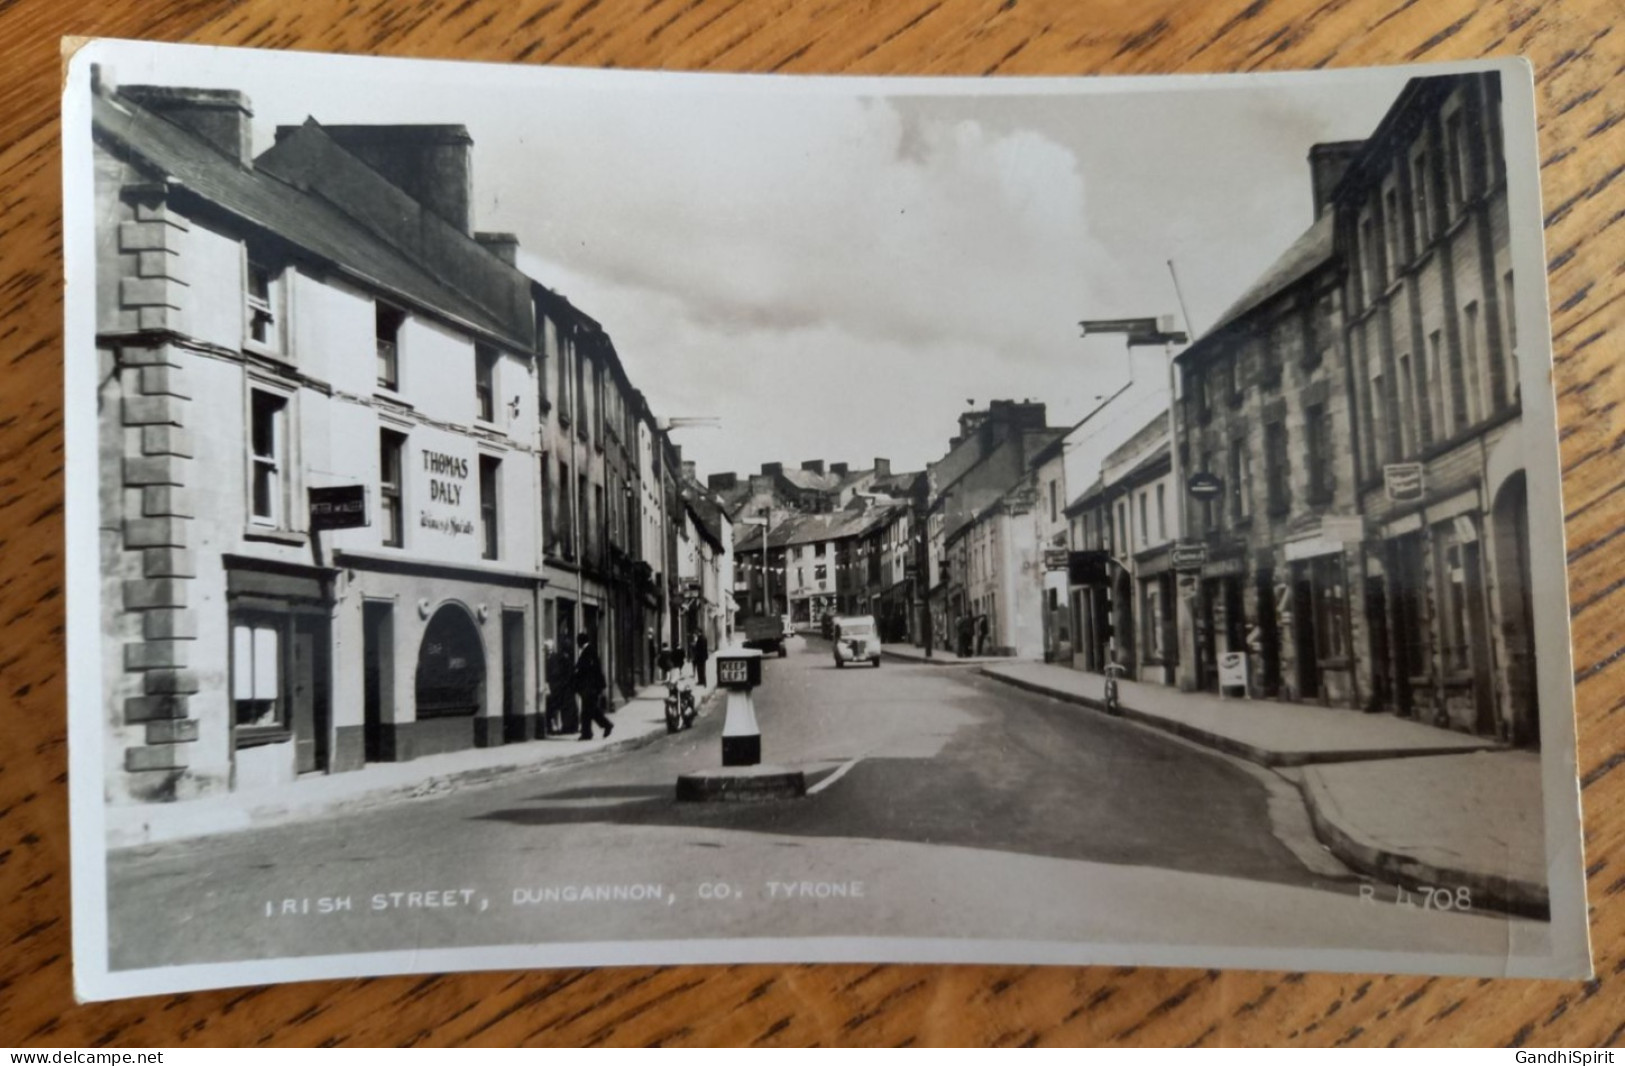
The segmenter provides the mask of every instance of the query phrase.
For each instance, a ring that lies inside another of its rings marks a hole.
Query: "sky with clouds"
[[[1052,424],[1072,425],[1132,379],[1131,389],[1090,422],[1067,469],[1070,495],[1085,488],[1099,452],[1137,429],[1160,405],[1166,374],[1161,351],[1138,350],[1132,365],[1120,337],[1079,338],[1078,319],[1180,313],[1167,261],[1173,260],[1197,335],[1312,221],[1306,154],[1313,143],[1368,136],[1405,83],[1402,70],[1326,72],[1309,78],[957,82],[637,75],[140,46],[102,57],[114,80],[242,89],[254,105],[256,152],[270,145],[275,126],[313,118],[326,123],[462,123],[474,137],[475,227],[519,234],[523,266],[601,322],[657,415],[718,417],[722,428],[674,431],[702,474],[817,458],[866,466],[875,455],[912,470],[942,455],[960,412],[998,397],[1046,401]]]

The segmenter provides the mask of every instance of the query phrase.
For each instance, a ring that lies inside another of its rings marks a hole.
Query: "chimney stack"
[[[829,473],[836,476],[845,477],[849,472],[850,468],[848,463],[844,462],[834,462],[829,465]]]
[[[692,482],[696,480],[696,463],[692,460],[684,460],[681,464],[682,477],[686,481]]]
[[[824,461],[820,459],[818,460],[809,460],[801,462],[801,469],[804,471],[809,471],[819,475],[824,475]]]
[[[738,484],[738,474],[733,472],[713,473],[708,475],[707,486],[710,490],[717,492],[728,492],[734,490]]]
[[[321,127],[336,142],[363,161],[418,202],[466,234],[471,234],[472,138],[463,125],[343,125]]]
[[[1311,146],[1308,156],[1311,172],[1313,205],[1317,219],[1329,207],[1332,194],[1354,157],[1364,145],[1364,141],[1343,141],[1318,144]]]
[[[773,477],[779,477],[783,475],[783,464],[780,462],[772,462],[770,463],[763,463],[761,469],[761,474]]]
[[[249,98],[241,91],[144,85],[132,85],[120,88],[119,94],[131,102],[158,115],[198,136],[239,164],[246,165],[252,160],[251,113]]]
[[[877,478],[891,477],[891,465],[889,459],[877,457],[873,460],[874,466],[874,473]]]

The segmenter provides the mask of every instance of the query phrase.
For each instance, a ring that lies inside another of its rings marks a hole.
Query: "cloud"
[[[832,322],[851,337],[920,348],[946,344],[975,347],[991,357],[1027,361],[1069,342],[1079,302],[1087,296],[1089,257],[1104,257],[1087,232],[1083,177],[1074,151],[1032,131],[993,133],[977,122],[908,119],[890,101],[824,95],[796,98],[751,95],[619,94],[594,110],[559,115],[550,123],[558,143],[584,148],[578,153],[553,152],[533,138],[529,163],[505,169],[494,179],[509,186],[518,172],[532,185],[537,210],[514,222],[528,248],[598,283],[676,298],[688,323],[722,336],[804,331]]]

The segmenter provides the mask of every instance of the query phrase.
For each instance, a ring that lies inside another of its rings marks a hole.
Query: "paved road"
[[[822,641],[797,641],[789,658],[768,660],[757,704],[765,761],[804,767],[816,791],[804,799],[763,804],[678,804],[673,797],[677,774],[719,762],[720,712],[686,733],[629,751],[349,816],[117,852],[109,864],[110,922],[114,968],[287,955],[561,941],[847,935],[1005,940],[1301,945],[1504,953],[1511,935],[1539,935],[1500,918],[1426,913],[1361,901],[1354,879],[1313,872],[1283,841],[1299,830],[1271,812],[1272,798],[1259,772],[1163,735],[997,684],[963,668],[906,664],[836,670]]]

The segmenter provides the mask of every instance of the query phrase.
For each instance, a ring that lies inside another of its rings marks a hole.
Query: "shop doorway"
[[[364,713],[363,730],[364,761],[371,762],[390,760],[394,757],[388,730],[394,719],[393,604],[386,602],[368,601],[363,603],[363,679]]]
[[[503,743],[516,743],[527,739],[525,690],[526,656],[525,615],[519,611],[503,610],[502,615],[502,691]]]
[[[1506,655],[1506,706],[1503,713],[1513,744],[1539,747],[1539,700],[1535,677],[1534,627],[1532,614],[1527,490],[1524,472],[1518,472],[1505,482],[1494,499],[1495,568],[1501,626]]]
[[[330,722],[327,676],[328,648],[328,624],[325,618],[295,616],[291,646],[290,706],[295,742],[297,772],[302,774],[324,772],[328,769]]]
[[[1319,639],[1316,632],[1314,588],[1309,566],[1296,562],[1292,567],[1293,595],[1294,637],[1296,657],[1298,700],[1319,700],[1321,696],[1321,683],[1318,658]]]

